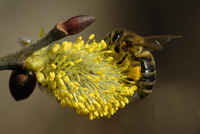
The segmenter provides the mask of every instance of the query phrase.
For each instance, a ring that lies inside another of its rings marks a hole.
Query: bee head
[[[126,52],[133,54],[135,56],[142,52],[144,49],[144,47],[140,45],[141,43],[141,41],[138,35],[132,32],[124,31],[123,36],[122,38],[121,36],[119,43],[118,42],[119,46],[118,44],[119,48],[119,50],[123,52],[124,53],[128,53]],[[116,48],[117,46],[117,45],[115,46]]]

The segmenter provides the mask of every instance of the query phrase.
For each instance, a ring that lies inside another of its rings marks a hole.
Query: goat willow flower
[[[28,69],[35,71],[38,82],[47,87],[48,91],[53,93],[56,98],[62,107],[69,106],[74,109],[75,109],[77,113],[81,115],[88,115],[90,120],[101,117],[106,116],[109,118],[119,109],[117,108],[122,108],[129,103],[129,97],[133,96],[134,92],[137,88],[134,82],[127,79],[127,72],[128,68],[127,65],[117,65],[115,59],[111,56],[112,51],[106,49],[107,45],[105,41],[95,42],[94,37],[93,33],[89,38],[89,40],[85,43],[81,36],[74,43],[65,41],[60,45],[57,43],[41,49],[42,50],[37,51],[27,58],[25,62]]]

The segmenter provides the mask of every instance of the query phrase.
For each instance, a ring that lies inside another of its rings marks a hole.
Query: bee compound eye
[[[22,100],[28,98],[30,96],[34,89],[36,85],[36,77],[34,73],[33,74],[29,74],[26,70],[14,70],[11,74],[9,82],[9,87],[11,94],[16,101]]]
[[[121,34],[120,33],[116,33],[113,37],[112,39],[113,41],[114,42],[120,39],[121,38]]]

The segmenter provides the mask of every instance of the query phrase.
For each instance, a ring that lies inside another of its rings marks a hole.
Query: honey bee
[[[124,64],[128,64],[129,67],[127,75],[128,75],[128,79],[132,81],[135,81],[138,88],[137,93],[140,99],[143,99],[147,97],[152,91],[154,85],[156,81],[156,71],[154,58],[152,54],[151,55],[151,51],[158,50],[162,50],[163,46],[162,45],[167,43],[168,42],[172,39],[176,38],[180,38],[182,36],[174,35],[163,35],[144,37],[138,35],[132,32],[127,31],[123,29],[119,29],[115,30],[111,33],[106,35],[104,39],[107,40],[108,48],[109,49],[113,51],[113,56],[117,62],[118,65]],[[135,71],[137,67],[140,68],[139,75],[139,77],[135,77]]]

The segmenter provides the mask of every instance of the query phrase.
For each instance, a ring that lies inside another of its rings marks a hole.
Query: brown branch
[[[15,70],[24,68],[25,65],[24,64],[25,59],[36,51],[46,46],[47,46],[53,42],[61,39],[68,36],[68,35],[72,35],[80,32],[86,28],[96,20],[96,17],[88,15],[79,15],[81,16],[76,16],[71,18],[63,23],[60,22],[51,30],[43,37],[33,42],[29,45],[25,47],[20,50],[10,54],[4,57],[0,58],[0,70]]]

